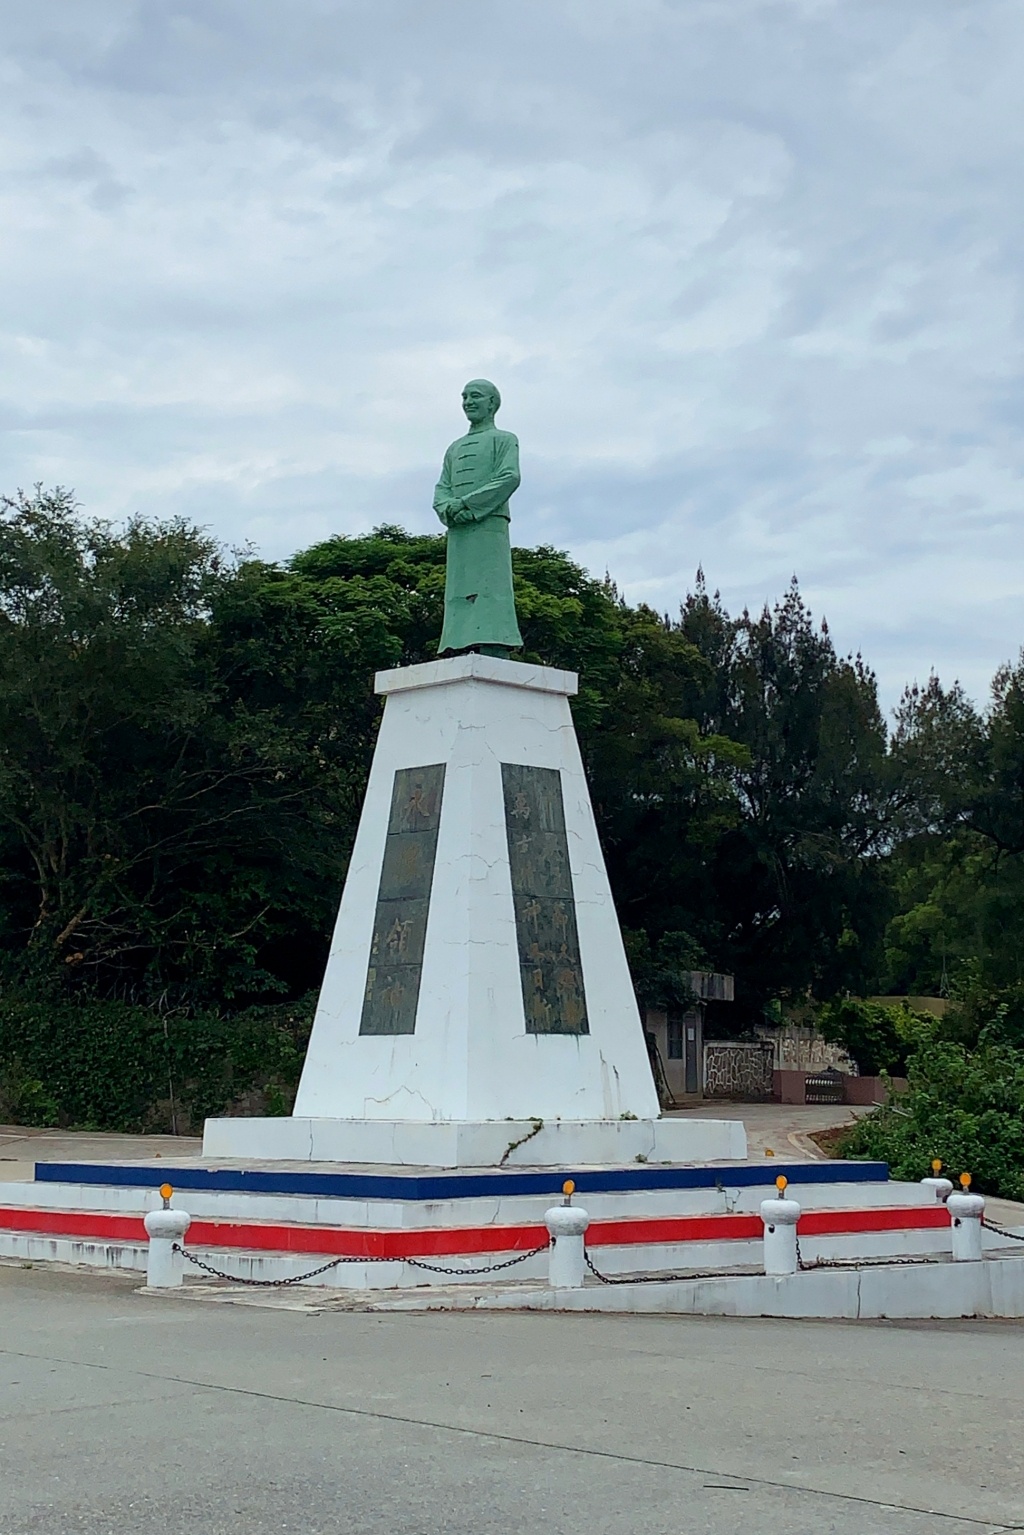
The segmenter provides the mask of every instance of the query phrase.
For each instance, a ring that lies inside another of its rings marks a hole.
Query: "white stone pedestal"
[[[718,1122],[662,1121],[568,703],[577,688],[575,674],[473,654],[378,674],[375,686],[387,701],[293,1119],[207,1121],[204,1155],[490,1166],[503,1158],[533,1165],[636,1160],[705,1160],[744,1155],[742,1127]],[[545,1128],[512,1154],[507,1147],[541,1121]],[[432,877],[423,878],[434,836]]]
[[[745,1129],[740,1121],[687,1118],[629,1120],[545,1121],[537,1131],[537,1121],[507,1120],[437,1122],[298,1117],[213,1119],[206,1122],[203,1155],[210,1158],[377,1165],[424,1168],[548,1167],[571,1170],[584,1166],[623,1166],[636,1163],[671,1164],[742,1160],[746,1154]]]

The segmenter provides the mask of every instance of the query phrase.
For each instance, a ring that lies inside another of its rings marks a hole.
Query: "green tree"
[[[903,1075],[908,1058],[923,1030],[930,1030],[932,1021],[902,1005],[885,1005],[847,997],[823,1004],[818,1010],[817,1023],[826,1040],[841,1045],[853,1059],[863,1075],[876,1076],[883,1073]]]
[[[212,540],[180,521],[156,526],[135,519],[121,532],[81,519],[70,495],[60,490],[7,500],[0,526],[0,822],[4,837],[4,955],[8,977],[33,985],[66,985],[146,1000],[170,993],[199,1003],[279,988],[280,981],[257,961],[261,945],[294,925],[297,908],[309,906],[318,877],[337,874],[341,861],[320,835],[347,780],[331,761],[309,756],[309,735],[289,728],[274,705],[256,706],[230,683],[231,660],[217,650],[213,614],[241,582]]]
[[[581,725],[581,745],[588,769],[596,815],[621,922],[637,935],[637,956],[649,949],[662,973],[666,963],[664,941],[670,935],[686,934],[685,945],[711,965],[723,950],[729,923],[713,884],[721,841],[739,824],[742,810],[736,780],[750,762],[748,750],[720,730],[703,730],[695,717],[711,677],[711,665],[679,628],[646,608],[630,609],[620,603],[617,610],[620,644],[617,668],[601,682],[599,705]]]
[[[991,706],[985,714],[975,708],[957,684],[946,690],[934,676],[923,690],[909,689],[898,712],[892,751],[892,778],[897,787],[903,836],[894,847],[889,867],[895,910],[886,933],[883,987],[895,992],[950,992],[961,974],[982,979],[987,986],[1008,986],[1024,979],[1024,711],[1024,664],[1001,668],[994,681]]]
[[[774,995],[831,997],[849,988],[859,990],[876,971],[888,902],[884,860],[891,832],[886,730],[878,704],[874,676],[859,658],[838,658],[825,624],[817,629],[795,583],[774,609],[733,620],[700,581],[682,609],[680,629],[708,663],[708,683],[694,716],[703,736],[721,735],[745,751],[731,775],[740,810],[734,825],[715,841],[709,878],[721,937],[715,946],[718,965],[737,974],[737,995],[758,1011]]]

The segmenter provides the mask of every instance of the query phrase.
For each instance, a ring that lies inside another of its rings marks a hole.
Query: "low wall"
[[[768,1041],[745,1042],[714,1041],[704,1044],[704,1098],[752,1102],[771,1100],[773,1095],[772,1046]]]
[[[859,1076],[844,1074],[842,1083],[843,1089],[842,1103],[853,1106],[870,1106],[888,1101],[890,1087],[895,1094],[905,1091],[907,1084],[906,1079],[898,1078],[885,1079],[879,1076]],[[773,1096],[775,1101],[785,1104],[806,1104],[806,1078],[816,1073],[794,1070],[776,1070],[773,1074]]]
[[[757,1036],[773,1044],[775,1069],[787,1071],[819,1071],[830,1067],[846,1072],[854,1071],[854,1065],[847,1052],[840,1046],[825,1040],[814,1024],[801,1024],[791,1020],[781,1025],[764,1025],[754,1029]]]
[[[890,1094],[898,1095],[907,1089],[907,1079],[896,1077],[886,1079],[881,1077],[859,1076],[847,1076],[844,1081],[844,1103],[852,1105],[867,1106],[887,1102]]]

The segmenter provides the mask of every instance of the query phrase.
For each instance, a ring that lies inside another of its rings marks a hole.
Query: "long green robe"
[[[478,646],[521,647],[523,642],[516,619],[509,538],[509,499],[519,485],[518,439],[512,434],[492,427],[462,436],[448,448],[432,506],[448,530],[444,622],[438,654],[461,651]],[[472,520],[461,522],[451,521],[456,503],[464,502]]]

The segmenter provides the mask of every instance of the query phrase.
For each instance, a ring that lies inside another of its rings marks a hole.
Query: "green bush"
[[[235,1111],[289,1113],[308,1041],[314,999],[251,1009],[228,1018],[214,1013],[167,1013],[113,1000],[47,1003],[17,995],[0,997],[0,1104],[6,1103],[3,1117],[16,1122],[116,1131],[197,1133],[206,1116]]]
[[[862,1075],[875,1076],[885,1073],[904,1075],[908,1057],[918,1037],[930,1029],[930,1016],[914,1013],[904,1005],[885,1005],[854,998],[848,998],[820,1006],[817,1017],[820,1030],[826,1039],[843,1047],[855,1062]]]
[[[928,1037],[922,1037],[908,1063],[908,1089],[891,1103],[860,1120],[836,1149],[840,1155],[873,1157],[888,1161],[893,1177],[916,1180],[928,1174],[932,1158],[940,1158],[954,1181],[960,1172],[969,1172],[978,1191],[1024,1201],[1024,1053],[1000,1040],[994,1028],[985,1031],[974,1048],[942,1036],[936,1024]]]
[[[0,1123],[44,1128],[56,1124],[58,1117],[57,1106],[40,1081],[26,1073],[21,1060],[16,1057],[0,1065]]]

